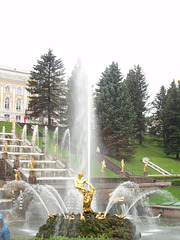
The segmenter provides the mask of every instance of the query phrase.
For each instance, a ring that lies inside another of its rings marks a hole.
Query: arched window
[[[8,85],[6,85],[5,88],[5,93],[11,93],[11,87]]]
[[[11,98],[7,97],[5,99],[5,109],[10,109],[10,99]]]
[[[18,95],[22,95],[23,91],[22,87],[17,87],[16,92]]]
[[[19,97],[16,101],[16,110],[21,110],[21,99]]]

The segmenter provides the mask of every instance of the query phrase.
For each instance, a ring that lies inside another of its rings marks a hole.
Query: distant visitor
[[[10,240],[10,231],[8,227],[4,222],[2,214],[0,212],[0,240]]]

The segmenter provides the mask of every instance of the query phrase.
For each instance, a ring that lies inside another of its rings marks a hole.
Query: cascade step
[[[56,161],[46,160],[36,160],[34,161],[38,164],[35,166],[38,166],[38,168],[58,168],[59,165],[58,165]],[[20,161],[20,165],[23,169],[30,168],[30,164],[31,160],[18,160]]]
[[[52,177],[54,178],[50,177],[38,177],[40,178],[36,178],[37,182],[37,183],[45,185],[43,184],[56,184],[54,185],[58,184],[59,188],[61,184],[63,188],[64,184],[67,184],[67,181],[69,181],[73,182],[74,178],[75,177]]]
[[[12,205],[12,199],[0,199],[0,210],[10,209]]]
[[[32,152],[6,152],[10,155],[37,155],[41,156],[45,154],[42,153]],[[0,151],[1,154],[4,152]]]
[[[63,169],[47,168],[43,169],[37,168],[32,169],[35,171],[36,175],[36,179],[42,177],[48,177],[52,178],[59,177],[64,177],[65,175],[68,171],[67,169]],[[28,168],[23,168],[24,171],[28,172],[31,170]]]

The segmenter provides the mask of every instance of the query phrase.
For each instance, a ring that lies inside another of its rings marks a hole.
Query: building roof
[[[27,79],[28,80],[30,76],[30,72],[25,70],[20,70],[15,68],[11,68],[2,66],[0,66],[0,81],[2,80],[7,81],[23,83],[27,83]]]

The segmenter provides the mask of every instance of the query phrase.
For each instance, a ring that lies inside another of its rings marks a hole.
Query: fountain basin
[[[137,233],[134,224],[130,220],[117,217],[118,216],[108,214],[105,219],[97,219],[96,217],[97,213],[88,213],[84,214],[85,219],[84,221],[80,220],[81,216],[80,214],[70,213],[66,215],[68,219],[65,219],[63,215],[56,215],[47,219],[46,224],[42,225],[39,229],[39,231],[36,236],[37,237],[50,238],[50,236],[57,237],[57,236],[72,237],[84,237],[88,238],[95,237],[99,237],[103,236],[104,238],[108,237],[109,238],[125,240],[140,239],[140,233]]]
[[[149,209],[150,208],[152,213],[154,214],[152,215],[157,215],[161,213],[162,217],[174,218],[178,218],[179,220],[180,216],[180,207],[170,206],[153,205],[149,205]]]

